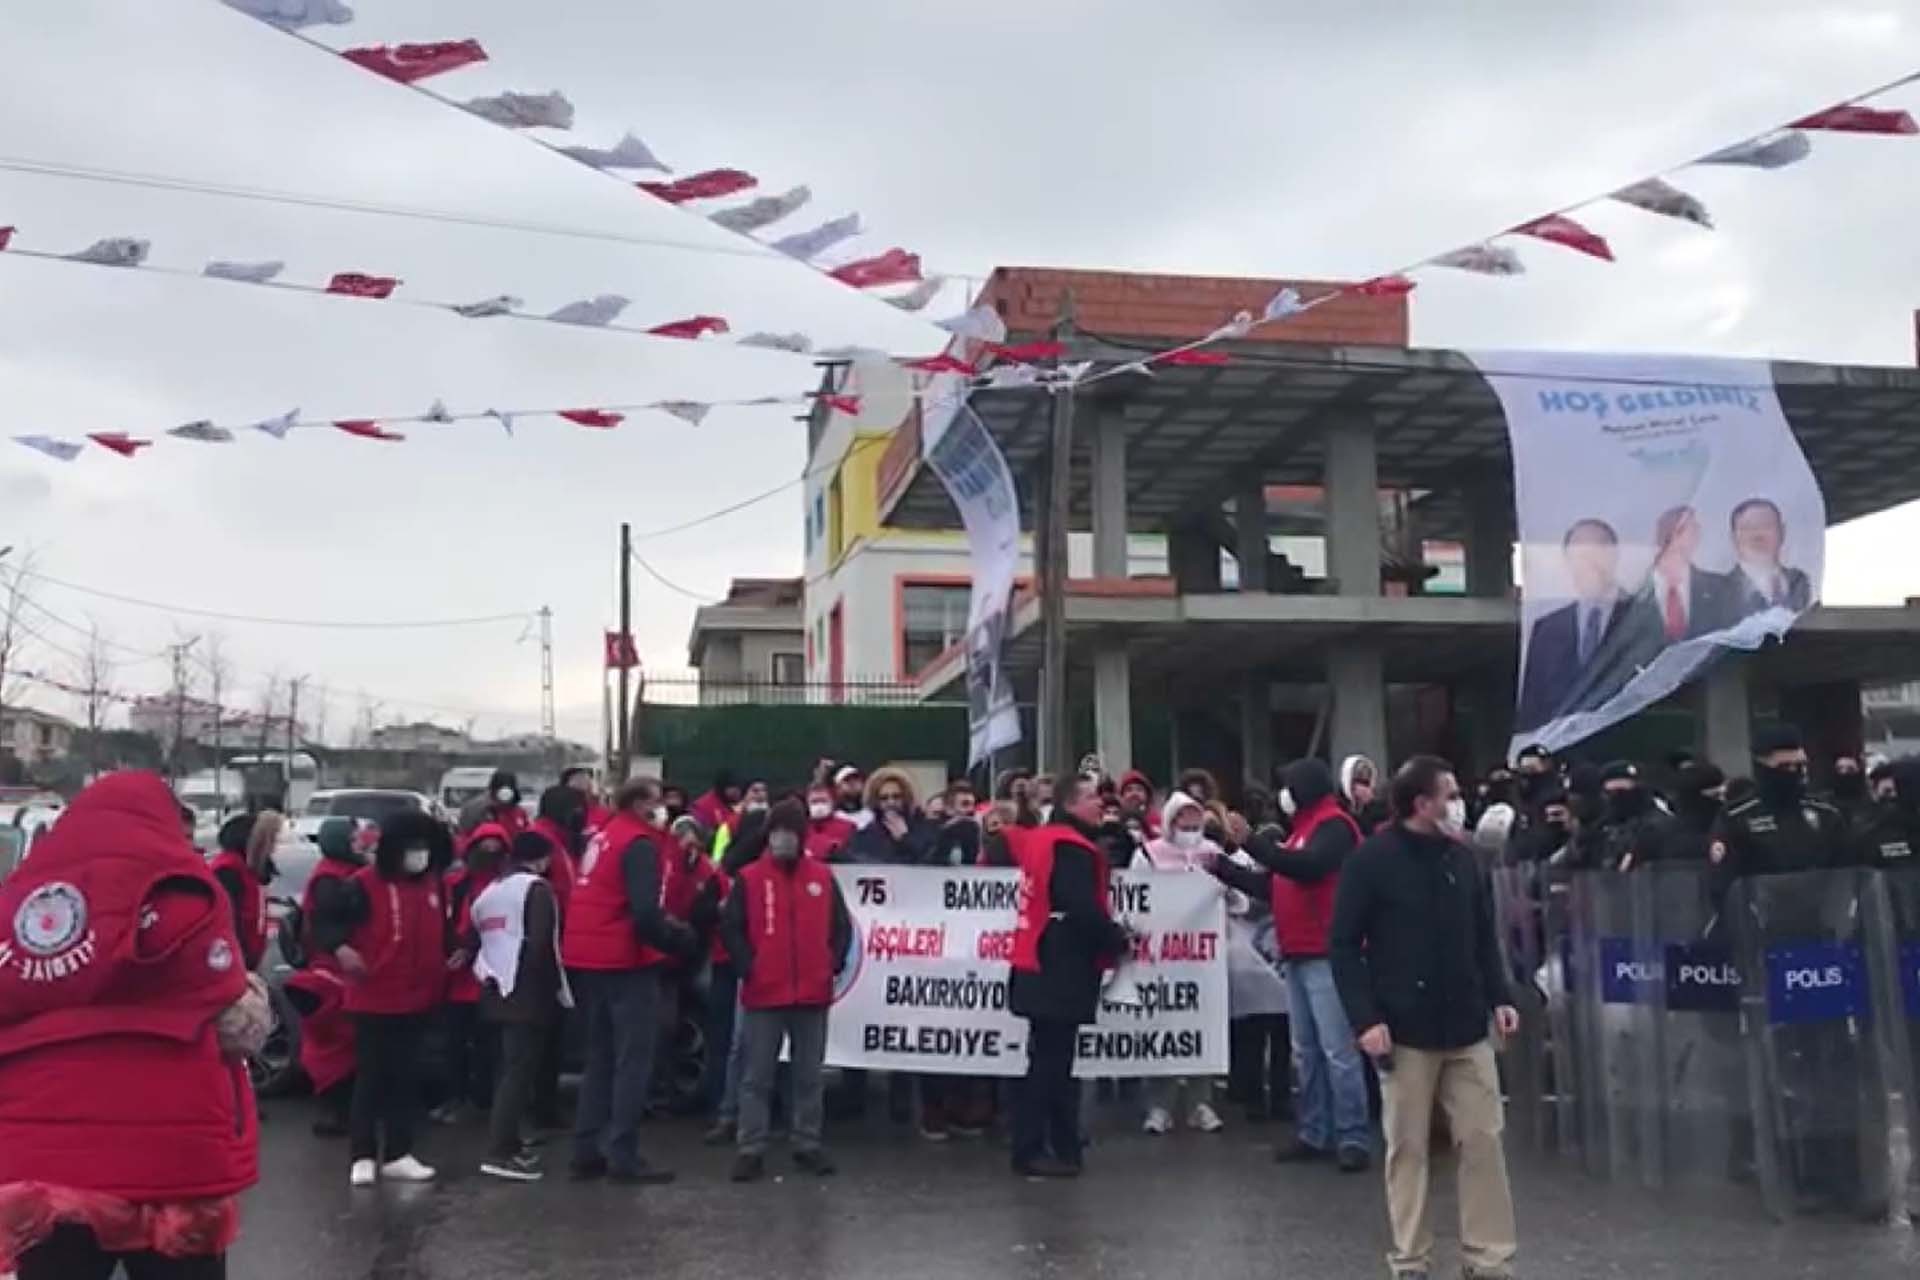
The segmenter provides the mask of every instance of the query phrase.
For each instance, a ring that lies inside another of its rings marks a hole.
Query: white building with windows
[[[732,580],[726,600],[697,609],[689,638],[689,663],[697,672],[698,701],[703,705],[745,702],[802,701],[807,678],[801,617],[802,583],[800,579],[739,578]],[[650,687],[662,682],[650,677]]]

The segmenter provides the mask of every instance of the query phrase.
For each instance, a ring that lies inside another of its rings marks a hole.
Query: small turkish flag
[[[1615,261],[1612,250],[1604,238],[1564,215],[1553,214],[1516,226],[1514,232],[1558,244],[1609,262]]]
[[[845,264],[830,271],[831,277],[856,288],[866,288],[918,281],[922,278],[920,258],[898,247],[877,256]]]
[[[672,181],[645,181],[635,184],[638,188],[668,203],[679,204],[698,199],[718,198],[749,189],[757,186],[757,178],[741,170],[724,168],[705,171]]]
[[[370,46],[345,50],[342,57],[377,74],[404,84],[411,84],[429,77],[488,60],[488,55],[476,39],[427,43]]]
[[[334,275],[324,291],[328,293],[346,296],[382,299],[388,298],[401,282],[398,278],[370,275],[354,272],[341,272]]]
[[[406,437],[402,434],[387,431],[371,420],[340,420],[333,423],[336,428],[350,435],[371,440],[391,442],[403,441]]]
[[[1157,363],[1174,366],[1216,367],[1230,364],[1232,358],[1224,353],[1197,350],[1175,351],[1161,358]]]
[[[974,365],[946,353],[935,356],[905,361],[903,367],[930,373],[951,373],[972,376],[979,372]]]
[[[0,226],[0,251],[7,249],[13,236],[16,232],[17,228],[13,226]]]
[[[595,409],[568,409],[558,411],[558,416],[580,425],[598,429],[610,429],[618,426],[625,420],[623,415]]]
[[[1843,104],[1820,111],[1791,123],[1790,128],[1874,134],[1909,135],[1920,133],[1920,127],[1911,114],[1903,110],[1885,110],[1850,104]]]
[[[100,432],[89,434],[88,438],[97,444],[123,457],[134,457],[140,450],[152,446],[152,440],[134,438],[123,432]]]
[[[1359,296],[1374,297],[1404,297],[1411,293],[1417,286],[1415,282],[1402,275],[1390,275],[1368,279],[1353,287],[1351,291]]]
[[[652,327],[647,332],[654,335],[682,339],[697,339],[708,333],[725,334],[731,330],[725,318],[707,315],[698,315],[693,317]]]
[[[859,397],[841,394],[819,393],[816,398],[833,410],[850,415],[856,415],[860,412],[861,402]]]
[[[604,665],[607,670],[631,669],[639,666],[639,660],[632,634],[609,631],[604,633]]]

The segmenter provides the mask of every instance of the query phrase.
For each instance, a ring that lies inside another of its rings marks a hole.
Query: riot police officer
[[[1748,876],[1827,869],[1851,865],[1846,819],[1836,808],[1807,794],[1808,758],[1799,732],[1792,724],[1774,723],[1757,730],[1754,741],[1753,795],[1730,804],[1713,825],[1707,856],[1713,867],[1716,896],[1723,894],[1733,881]]]
[[[1712,828],[1719,816],[1726,781],[1723,772],[1711,763],[1689,762],[1679,766],[1673,790],[1674,813],[1658,817],[1640,829],[1635,842],[1621,866],[1622,871],[1658,863],[1701,864],[1707,862]]]
[[[1890,870],[1920,867],[1920,758],[1907,758],[1888,766],[1895,792],[1889,803],[1876,806],[1856,837],[1854,855],[1862,865]]]

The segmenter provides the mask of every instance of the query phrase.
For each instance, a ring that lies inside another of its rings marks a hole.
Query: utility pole
[[[557,763],[551,759],[554,752],[557,738],[552,637],[552,609],[544,604],[539,612],[541,656],[541,708],[542,732],[550,763]]]
[[[631,572],[632,562],[630,525],[624,521],[620,527],[619,594],[618,697],[616,735],[617,748],[615,786],[623,785],[629,776],[631,711],[630,703],[629,650],[631,632]]]
[[[170,787],[178,780],[180,758],[184,742],[187,691],[188,687],[186,663],[188,654],[199,637],[190,637],[169,646],[172,676],[172,692],[174,704],[174,728],[172,745],[168,762],[168,779]]]
[[[297,716],[301,687],[310,677],[303,676],[290,679],[290,696],[286,738],[287,746],[287,767],[290,793],[293,770],[293,758],[296,750],[297,728]]]
[[[1063,386],[1054,388],[1051,442],[1044,511],[1036,510],[1036,553],[1042,620],[1042,665],[1040,685],[1039,733],[1041,770],[1063,780],[1075,765],[1068,737],[1066,650],[1065,587],[1068,553],[1068,528],[1073,440],[1073,387]],[[1068,290],[1052,333],[1055,341],[1070,346],[1075,335],[1073,294]]]

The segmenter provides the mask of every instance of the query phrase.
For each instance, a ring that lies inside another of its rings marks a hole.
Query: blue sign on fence
[[[1657,1004],[1665,982],[1663,961],[1659,956],[1636,948],[1634,938],[1601,937],[1598,944],[1602,1002],[1608,1004]]]
[[[1769,1023],[1773,1025],[1791,1025],[1834,1021],[1869,1015],[1869,991],[1860,944],[1811,941],[1773,944],[1766,948]]]
[[[1900,945],[1900,962],[1905,1006],[1908,1018],[1920,1019],[1920,942],[1905,942]]]
[[[1668,1009],[1674,1011],[1708,1013],[1738,1012],[1742,980],[1729,948],[1703,943],[1675,943],[1667,945],[1665,953],[1666,999]]]

